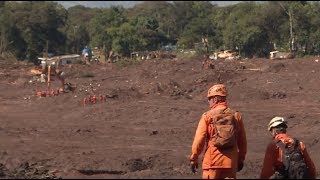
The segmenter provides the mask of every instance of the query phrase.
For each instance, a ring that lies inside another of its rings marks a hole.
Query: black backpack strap
[[[294,138],[292,139],[294,140],[292,146],[289,148],[285,146],[287,145],[280,140],[275,140],[276,145],[282,150],[282,157],[283,155],[282,159],[284,167],[284,170],[288,170],[289,164],[289,160],[286,158],[285,157],[288,152],[293,152],[291,151],[299,150],[301,152],[300,148],[299,144],[300,146],[300,141],[298,139]]]
[[[284,170],[287,171],[289,166],[289,162],[287,158],[285,158],[287,150],[286,148],[286,144],[284,143],[280,140],[275,140],[276,145],[282,150],[282,161],[284,166]]]
[[[298,139],[294,138],[293,137],[294,141],[294,149],[299,149],[300,151],[300,141]]]

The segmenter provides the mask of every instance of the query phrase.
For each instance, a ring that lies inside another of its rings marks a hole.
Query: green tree
[[[157,28],[155,29],[149,28],[147,29],[155,31],[158,33],[152,33],[159,35],[159,39],[161,35],[165,35],[165,38],[161,38],[162,42],[159,44],[175,43],[179,33],[177,31],[178,27],[177,24],[178,18],[177,18],[175,9],[172,3],[171,3],[164,1],[147,1],[140,4],[138,4],[133,8],[127,9],[126,13],[128,17],[131,22],[135,21],[134,19],[140,18],[141,20],[141,17],[148,17],[150,21],[152,19],[156,24],[157,22]]]
[[[287,18],[285,13],[279,4],[276,2],[271,1],[264,4],[262,6],[259,11],[259,16],[260,18],[259,25],[267,35],[269,43],[271,46],[270,50],[274,50],[274,48],[278,48],[278,50],[282,47],[288,42],[287,40],[289,36],[288,25],[288,18]]]
[[[192,5],[193,7],[194,2],[190,1],[175,1],[173,2],[174,8],[175,13],[176,11],[176,16],[177,20],[176,25],[178,28],[178,34],[180,35],[184,30],[187,25],[195,16],[196,18],[196,14],[192,9]]]
[[[130,20],[130,24],[136,28],[136,32],[137,34],[140,38],[138,49],[134,49],[138,51],[143,50],[154,50],[159,49],[161,45],[169,43],[170,41],[167,37],[163,32],[164,31],[159,31],[159,24],[155,17],[136,16],[138,17],[133,18]]]
[[[89,34],[90,30],[90,22],[93,17],[97,14],[99,10],[95,8],[89,8],[79,5],[71,7],[67,10],[68,13],[68,18],[65,27],[63,28],[63,32],[64,32],[67,38],[67,40],[65,44],[65,50],[68,52],[76,53],[78,54],[84,46],[89,45],[91,39]]]
[[[293,26],[295,41],[295,50],[300,51],[304,53],[307,53],[309,43],[310,39],[311,30],[313,30],[311,22],[311,18],[312,14],[310,13],[310,9],[312,9],[311,5],[305,2],[298,1],[291,4],[290,9],[293,13],[292,12],[293,20]]]
[[[23,58],[25,50],[26,50],[26,44],[22,37],[20,32],[17,28],[14,22],[14,16],[11,12],[11,8],[12,4],[17,4],[14,2],[8,2],[4,3],[4,2],[1,4],[0,11],[0,55],[11,54],[15,56],[15,57],[19,59]]]
[[[211,24],[209,19],[199,18],[194,18],[186,27],[184,32],[181,35],[178,42],[178,45],[183,46],[187,48],[192,48],[194,47],[194,43],[200,43],[202,42],[202,38],[206,38],[209,37],[209,42],[216,36],[214,24],[213,26],[212,22]]]
[[[267,35],[263,30],[258,24],[258,13],[260,8],[257,7],[255,3],[251,2],[244,2],[246,3],[241,3],[235,6],[229,17],[226,20],[226,26],[223,31],[224,43],[227,48],[234,50],[238,49],[241,55],[247,56],[260,55],[264,54],[263,50],[268,43]]]
[[[97,12],[90,22],[90,27],[91,45],[94,46],[98,47],[103,48],[104,54],[107,58],[108,56],[112,50],[112,48],[116,46],[117,49],[122,49],[117,47],[117,45],[122,43],[118,43],[113,42],[114,37],[111,37],[117,34],[112,32],[114,31],[111,29],[116,29],[120,27],[123,23],[127,22],[127,18],[124,14],[125,9],[121,6],[113,6],[110,8],[108,8],[97,11]],[[112,36],[110,33],[113,33]],[[118,44],[116,45],[112,45],[114,44]]]
[[[108,33],[111,35],[112,39],[112,49],[117,53],[121,54],[125,56],[130,56],[130,53],[135,50],[138,49],[142,48],[141,47],[142,41],[141,43],[141,38],[137,35],[136,28],[128,23],[125,23],[120,26],[121,27],[116,27],[108,28]]]
[[[208,1],[201,1],[199,2],[179,2],[175,3],[175,6],[179,15],[178,17],[181,17],[180,25],[184,27],[180,34],[180,36],[178,39],[178,45],[182,47],[189,48],[193,48],[195,43],[202,43],[202,39],[208,39],[208,43],[212,43],[212,46],[216,46],[214,42],[218,33],[217,30],[217,25],[211,21],[210,17],[216,7]]]
[[[13,20],[21,34],[21,35],[26,43],[26,51],[27,59],[34,62],[37,62],[37,56],[41,55],[45,50],[47,39],[49,42],[49,51],[57,54],[63,52],[63,46],[65,42],[65,37],[63,33],[58,29],[63,26],[64,27],[67,16],[66,10],[60,5],[56,3],[52,2],[45,2],[41,1],[36,2],[30,1],[28,2],[23,2],[16,4],[12,4],[11,10],[14,15]]]
[[[226,20],[229,16],[232,10],[232,7],[226,6],[228,7],[214,7],[214,9],[210,15],[208,17],[210,21],[210,22],[215,28],[215,34],[214,38],[210,39],[209,42],[211,42],[212,49],[215,50],[219,49],[220,50],[225,49],[225,46],[223,40],[223,32],[226,26]]]
[[[320,18],[318,14],[318,13],[320,10],[320,3],[317,1],[313,2],[309,2],[311,3],[307,6],[305,7],[308,9],[307,14],[309,21],[310,25],[309,30],[309,36],[306,49],[308,54],[314,54],[319,55],[320,53],[320,28],[319,30],[320,24]]]

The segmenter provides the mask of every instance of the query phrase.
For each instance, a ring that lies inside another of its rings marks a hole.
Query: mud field
[[[230,107],[242,113],[248,141],[248,151],[243,170],[238,174],[238,178],[257,178],[260,172],[265,150],[270,137],[266,126],[273,116],[285,116],[289,122],[288,133],[304,141],[319,173],[320,163],[319,144],[320,132],[320,90],[320,67],[319,56],[302,59],[274,60],[262,59],[235,61],[215,61],[215,69],[202,69],[202,59],[184,60],[179,59],[146,61],[142,63],[121,68],[113,64],[87,66],[78,64],[66,65],[62,68],[67,74],[67,81],[77,86],[76,91],[52,97],[36,97],[36,91],[46,89],[46,83],[35,82],[30,72],[32,66],[19,64],[8,65],[0,64],[0,178],[166,178],[201,178],[201,171],[195,174],[191,173],[188,163],[194,134],[200,117],[208,108],[206,94],[209,87],[216,83],[225,83],[229,91],[228,103]],[[106,101],[99,101],[95,104],[83,107],[83,99],[93,94],[107,96]],[[60,82],[53,76],[52,87],[57,88]]]

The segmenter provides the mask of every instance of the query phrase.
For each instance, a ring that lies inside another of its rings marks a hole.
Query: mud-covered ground
[[[215,69],[202,69],[202,59],[185,60],[179,59],[163,60],[150,60],[134,65],[123,67],[112,64],[86,66],[78,64],[66,65],[62,68],[68,74],[67,81],[77,86],[76,91],[52,97],[36,97],[36,91],[46,89],[46,84],[35,81],[29,70],[34,66],[19,64],[1,64],[0,71],[0,178],[187,178],[201,178],[201,170],[196,174],[191,173],[188,158],[191,152],[191,146],[196,127],[201,116],[208,108],[206,94],[209,87],[216,83],[225,83],[229,91],[228,103],[230,107],[242,113],[247,134],[248,150],[244,169],[238,174],[238,178],[257,178],[260,172],[266,147],[271,138],[267,130],[267,124],[273,116],[285,116],[289,122],[288,133],[298,138],[304,142],[319,171],[320,163],[319,147],[320,125],[320,90],[320,67],[319,56],[302,59],[275,60],[261,59],[234,61],[215,61]],[[83,107],[83,100],[90,95],[106,95],[106,101],[99,101],[95,104]],[[58,88],[59,81],[53,76],[52,88]]]

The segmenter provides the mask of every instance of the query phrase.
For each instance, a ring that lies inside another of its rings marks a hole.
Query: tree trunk
[[[2,55],[3,51],[3,33],[1,33],[0,36],[1,36],[0,41],[0,57]]]
[[[289,14],[288,12],[289,17],[290,29],[290,52],[294,51],[295,49],[295,40],[293,32],[293,22],[292,13],[289,9]]]
[[[6,46],[5,28],[3,25],[2,30],[0,36],[1,36],[0,39],[0,55],[3,55],[4,51],[5,52],[7,44]]]

